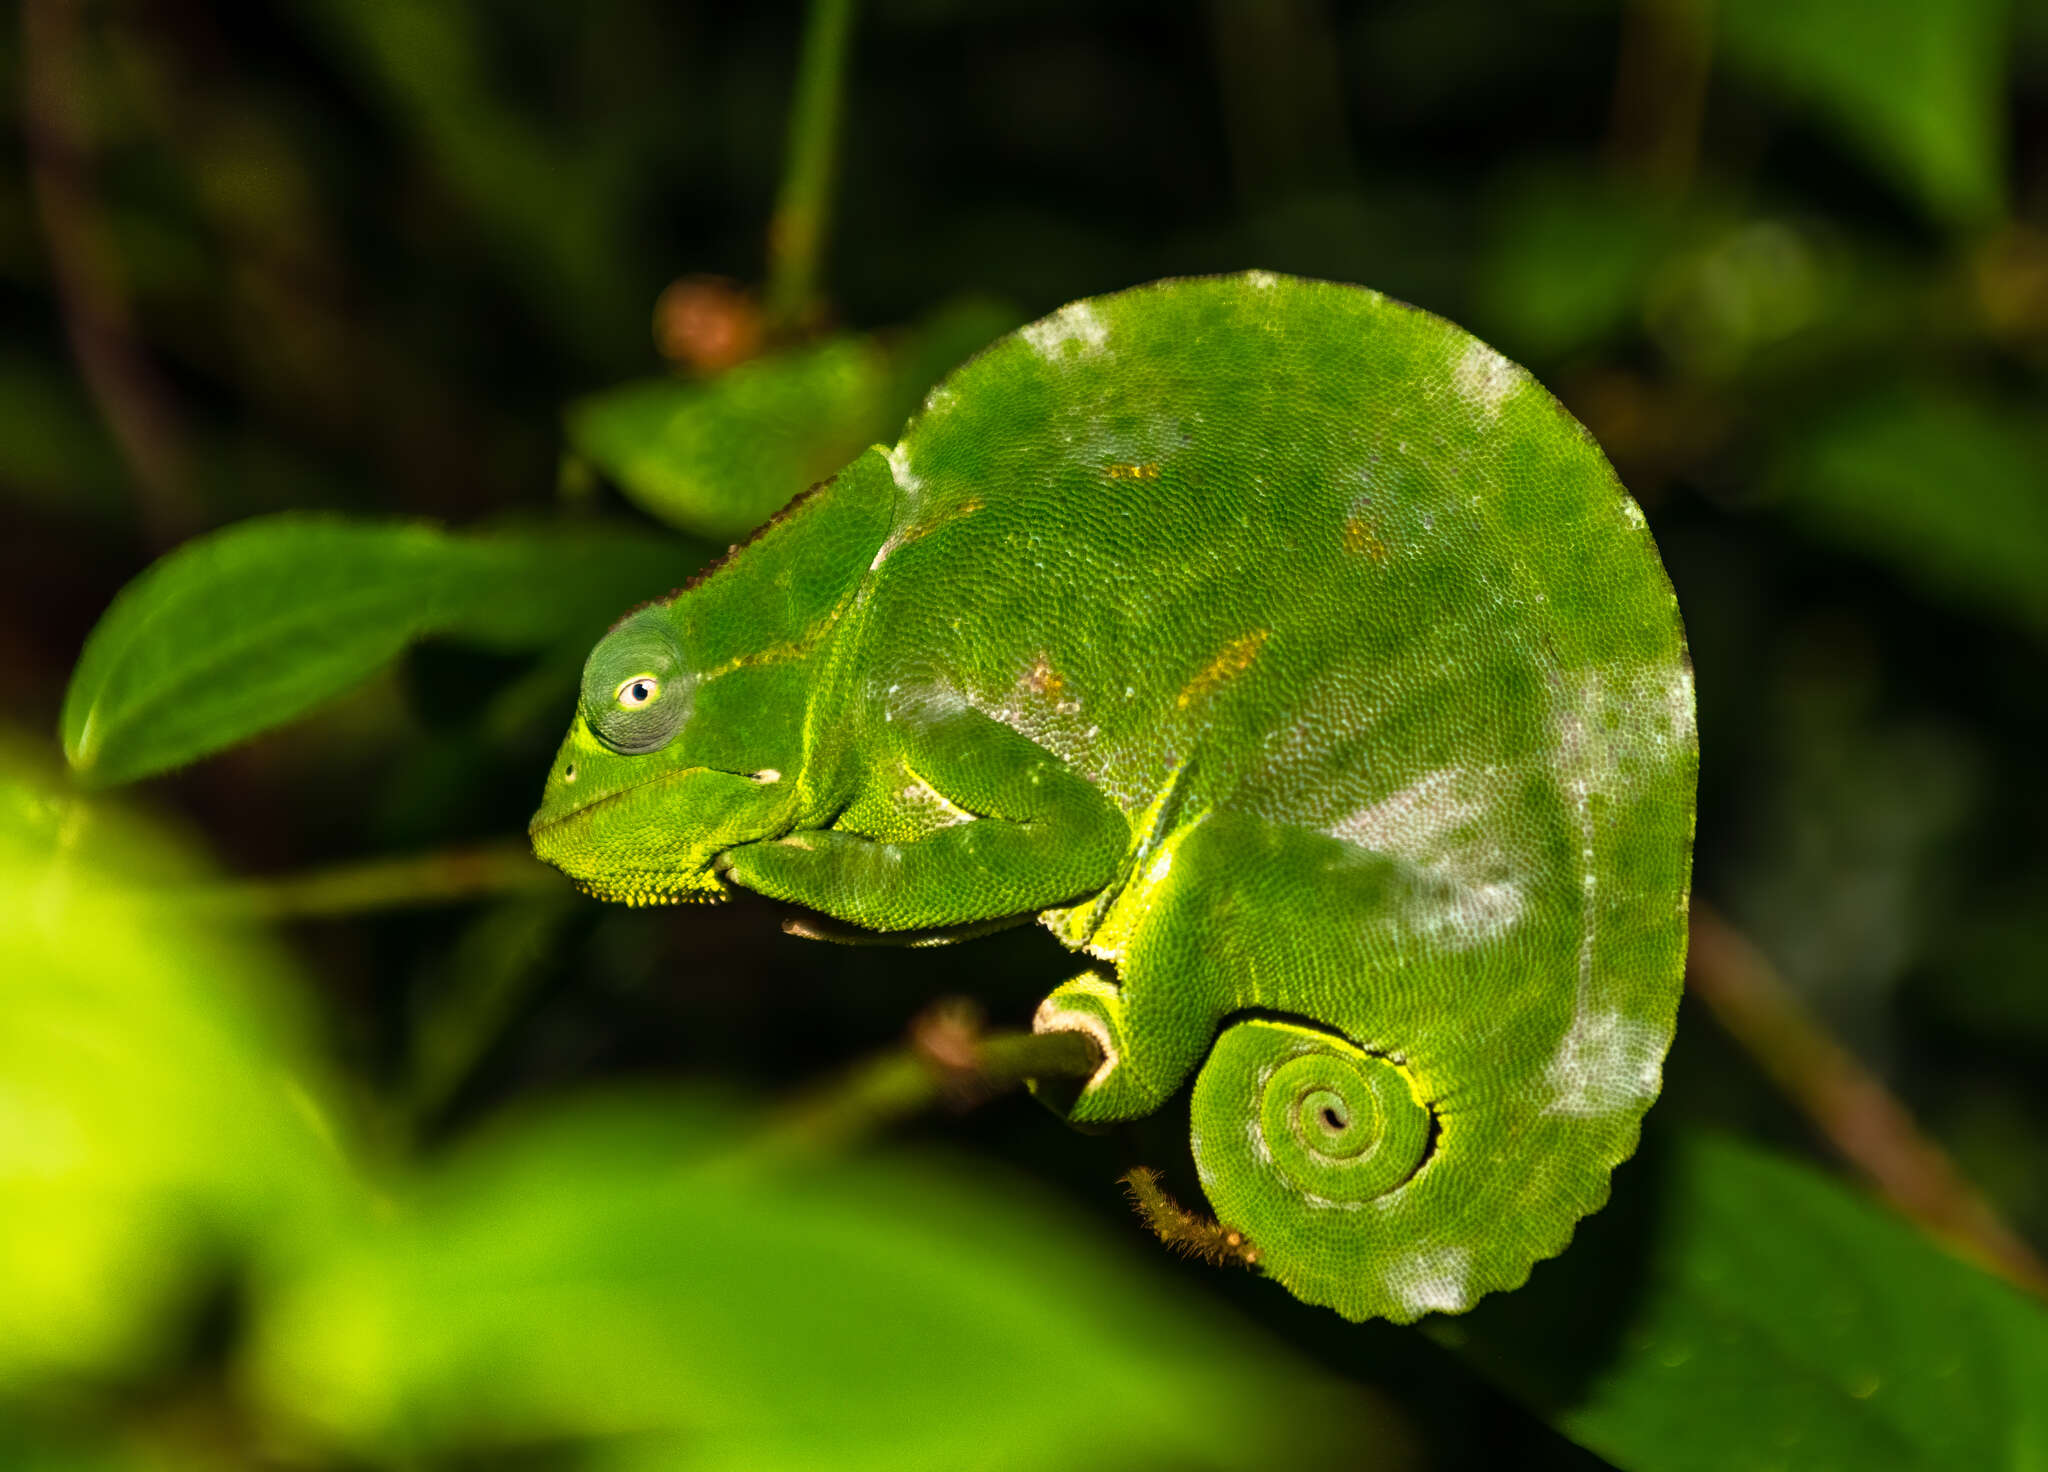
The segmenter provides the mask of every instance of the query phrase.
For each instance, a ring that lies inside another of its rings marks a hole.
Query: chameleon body
[[[1691,680],[1676,603],[1643,518],[1590,438],[1529,375],[1449,323],[1360,288],[1257,274],[1161,283],[1075,304],[998,342],[935,388],[894,448],[870,450],[688,590],[629,616],[589,657],[580,707],[533,824],[536,849],[598,896],[639,902],[718,897],[732,883],[880,932],[924,932],[1035,916],[1091,964],[1045,999],[1035,1025],[1091,1033],[1105,1060],[1068,1109],[1075,1122],[1126,1120],[1160,1108],[1191,1078],[1194,1162],[1214,1210],[1291,1292],[1355,1318],[1463,1310],[1561,1249],[1634,1145],[1672,1032],[1684,946],[1696,758]]]

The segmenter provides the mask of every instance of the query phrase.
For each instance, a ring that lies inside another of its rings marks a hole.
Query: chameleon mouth
[[[713,769],[694,767],[667,771],[598,796],[566,812],[537,814],[529,826],[529,837],[536,857],[567,875],[580,891],[597,899],[634,906],[717,902],[728,898],[731,890],[714,872],[710,858],[688,867],[643,867],[604,862],[605,847],[593,833],[598,817],[609,807],[678,778]]]
[[[669,770],[599,795],[582,804],[551,816],[536,815],[529,825],[529,836],[537,840],[545,833],[557,832],[569,824],[580,820],[588,822],[597,811],[643,790],[697,773],[714,769],[699,766]]]

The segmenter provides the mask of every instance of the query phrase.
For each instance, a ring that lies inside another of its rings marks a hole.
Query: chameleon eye
[[[638,709],[651,703],[660,693],[660,683],[653,675],[642,674],[631,677],[620,684],[614,696],[617,705],[627,709]]]

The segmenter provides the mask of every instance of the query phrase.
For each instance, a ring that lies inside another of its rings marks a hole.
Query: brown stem
[[[1309,189],[1343,186],[1352,174],[1338,51],[1327,0],[1210,0],[1210,23],[1233,176],[1240,194],[1249,201],[1266,201]]]
[[[1629,0],[1623,11],[1623,32],[1611,112],[1609,152],[1612,165],[1642,182],[1678,195],[1688,186],[1697,165],[1712,53],[1712,0]]]
[[[792,1102],[750,1142],[749,1156],[773,1158],[831,1153],[849,1148],[894,1123],[943,1103],[965,1108],[1034,1079],[1083,1079],[1099,1069],[1103,1057],[1093,1038],[1078,1032],[981,1032],[979,1015],[967,1002],[941,1002],[913,1022],[906,1045],[860,1064],[840,1079]]]
[[[169,545],[196,527],[200,515],[189,482],[188,452],[165,388],[138,341],[112,241],[93,189],[77,0],[23,0],[23,116],[30,176],[71,349],[85,383],[135,480],[143,522],[156,545]]]
[[[1990,1270],[2035,1293],[2048,1297],[2048,1267],[1985,1199],[1883,1083],[1822,1027],[1778,976],[1767,957],[1708,906],[1694,900],[1687,977],[1692,990],[1786,1096],[1801,1109],[1841,1155],[1863,1173],[1901,1214]]]

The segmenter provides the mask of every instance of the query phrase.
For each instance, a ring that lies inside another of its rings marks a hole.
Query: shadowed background
[[[24,761],[45,764],[77,654],[111,597],[154,558],[195,534],[259,513],[302,508],[439,518],[658,518],[696,534],[669,576],[641,555],[620,611],[876,438],[952,363],[999,332],[1068,300],[1170,275],[1252,266],[1373,285],[1450,318],[1530,367],[1604,445],[1644,507],[1678,591],[1697,671],[1702,760],[1696,885],[1713,975],[1687,1000],[1657,1119],[1701,1123],[1871,1177],[1924,1219],[1990,1220],[2025,1254],[2048,1243],[2048,7],[2039,0],[1392,0],[1379,4],[883,0],[858,8],[847,41],[830,210],[786,192],[770,271],[805,17],[796,6],[27,0],[0,37],[1,87],[19,145],[0,172],[0,710]],[[1014,1027],[1071,960],[1035,929],[946,950],[835,949],[783,935],[771,906],[602,909],[503,864],[447,905],[319,918],[287,895],[286,991],[310,993],[332,1093],[367,1121],[368,1151],[432,1157],[509,1106],[604,1086],[714,1079],[750,1091],[789,1091],[899,1039],[936,1000],[971,992],[993,1023]],[[522,832],[575,691],[574,656],[437,636],[285,730],[152,780],[141,800],[240,877],[443,853]],[[1580,1393],[1292,1304],[1276,1288],[1196,1264],[1156,1262],[1164,1295],[1386,1394],[1369,1413],[1425,1466],[1603,1465],[1544,1423]],[[21,1380],[22,1413],[61,1442],[119,1434],[210,1464],[238,1455],[239,1290],[207,1291],[158,1330],[145,1370],[95,1371],[93,1399]],[[1157,1164],[1186,1198],[1184,1121],[1170,1112],[1112,1136],[1072,1135],[1021,1095],[937,1113],[903,1132],[1059,1197],[1076,1230],[1156,1252],[1114,1185],[1135,1164]],[[1656,1211],[1618,1205],[1605,1291],[1627,1295]],[[1532,1290],[1584,1340],[1587,1366],[1614,1352],[1590,1301]],[[741,485],[763,499],[742,511],[707,503]],[[473,1183],[464,1211],[515,1184]]]

